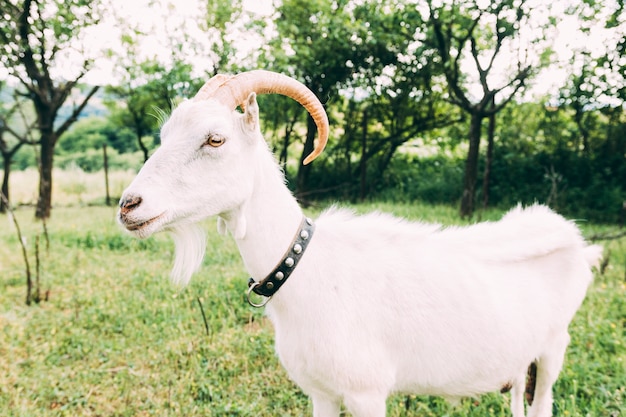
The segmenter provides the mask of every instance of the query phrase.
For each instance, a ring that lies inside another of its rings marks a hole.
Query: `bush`
[[[391,163],[388,169],[377,183],[372,197],[392,201],[421,201],[436,204],[454,204],[459,200],[462,191],[463,171],[464,163],[461,159],[443,156],[415,157],[407,155],[398,154]]]
[[[489,206],[506,209],[519,203],[526,204],[543,203],[570,217],[606,223],[615,223],[621,220],[623,203],[626,199],[626,167],[619,155],[612,158],[607,155],[585,156],[570,150],[545,151],[524,154],[503,148],[498,149],[491,170]],[[438,155],[423,157],[397,153],[382,176],[375,168],[373,163],[368,176],[369,199],[397,202],[420,201],[431,204],[458,204],[462,191],[465,161],[462,157]],[[352,177],[334,166],[326,159],[311,172],[310,184],[315,184],[312,189],[323,190],[313,194],[315,198],[327,198],[353,201],[359,196],[360,186],[358,177]],[[476,207],[480,207],[482,200],[482,175],[485,166],[481,164],[476,192]]]
[[[550,153],[540,152],[533,155],[507,155],[494,159],[490,191],[490,203],[500,206],[511,205],[520,202],[526,204],[537,202],[545,203],[569,216],[608,223],[613,223],[618,221],[623,203],[626,199],[626,169],[623,163],[610,163],[609,159],[601,156],[585,157],[578,153],[566,149]]]

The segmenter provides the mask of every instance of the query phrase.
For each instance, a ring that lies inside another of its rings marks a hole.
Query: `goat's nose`
[[[142,200],[141,196],[133,195],[132,194],[121,198],[120,203],[120,212],[123,214],[127,213],[135,209],[141,204]]]

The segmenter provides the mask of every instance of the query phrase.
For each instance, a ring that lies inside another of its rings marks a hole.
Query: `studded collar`
[[[250,305],[254,307],[263,307],[287,280],[296,267],[299,261],[303,255],[313,235],[315,227],[313,221],[309,218],[303,217],[301,224],[294,238],[282,259],[270,274],[269,274],[262,280],[257,282],[253,278],[249,278],[247,296],[247,300]],[[260,302],[256,302],[251,299],[251,292],[263,297],[266,297]]]

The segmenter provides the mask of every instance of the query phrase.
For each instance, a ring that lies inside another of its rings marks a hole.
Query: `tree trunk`
[[[486,154],[485,168],[483,178],[483,208],[486,209],[488,205],[489,201],[491,169],[492,165],[493,157],[494,140],[495,130],[495,113],[491,113],[489,117],[488,134],[488,146]]]
[[[105,179],[105,202],[106,206],[110,206],[110,202],[109,177],[107,147],[106,143],[104,144],[103,145],[103,164]]]
[[[294,130],[294,127],[297,121],[298,117],[298,112],[294,112],[293,118],[286,123],[285,128],[282,148],[279,157],[279,163],[286,175],[287,170],[288,154],[288,148],[291,142],[291,136]]]
[[[279,156],[279,163],[286,174],[287,169],[288,149],[290,142],[291,130],[286,125],[283,138],[281,150]]]
[[[44,132],[42,132],[40,157],[40,171],[39,194],[36,209],[35,217],[39,219],[47,219],[50,218],[52,186],[52,176],[53,162],[54,146],[56,141],[52,134],[48,133],[48,137],[44,137]]]
[[[588,129],[585,126],[584,120],[585,112],[580,104],[576,106],[574,118],[576,124],[581,136],[582,142],[582,154],[588,157],[590,153],[589,138],[590,134]]]
[[[361,157],[359,171],[360,169],[360,201],[364,201],[367,194],[367,138],[368,128],[367,130],[368,123],[367,110],[364,110],[362,117],[362,129],[361,152]]]
[[[314,150],[314,142],[317,131],[316,125],[312,117],[308,114],[307,119],[307,133],[305,142],[300,160],[300,163],[297,176],[296,187],[296,194],[302,194],[307,190],[309,174],[310,176],[311,165],[304,165],[303,162],[306,157]]]
[[[143,155],[144,160],[144,164],[149,158],[149,151],[147,147],[144,143],[142,139],[142,132],[138,130],[137,135],[137,139],[138,143]]]
[[[469,148],[465,168],[463,192],[461,202],[460,213],[461,217],[468,217],[472,215],[474,211],[474,207],[475,187],[477,179],[479,150],[481,131],[481,124],[483,116],[482,112],[476,112],[471,114],[469,138]]]
[[[12,160],[15,155],[21,147],[26,142],[21,139],[12,149],[8,150],[2,150],[3,164],[3,179],[1,189],[2,194],[3,194],[10,204],[9,189],[9,182],[11,170],[11,166]],[[4,200],[0,198],[0,213],[5,213],[8,207]]]
[[[3,178],[1,190],[2,193],[5,197],[7,201],[10,201],[9,192],[9,180],[10,172],[11,158],[4,154],[3,165]],[[0,213],[5,213],[7,210],[7,206],[4,199],[0,198]]]

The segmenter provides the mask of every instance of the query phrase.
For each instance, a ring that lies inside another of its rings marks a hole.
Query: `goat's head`
[[[224,214],[242,205],[251,194],[254,181],[251,170],[260,151],[267,148],[260,131],[256,94],[275,93],[288,96],[296,100],[308,110],[318,126],[319,138],[316,148],[303,162],[308,164],[320,154],[326,144],[328,133],[328,120],[322,105],[312,92],[302,84],[290,77],[267,71],[252,71],[233,76],[219,75],[212,78],[204,85],[192,100],[185,101],[176,108],[161,129],[161,147],[153,154],[121,197],[118,221],[136,237],[145,237],[162,230],[169,230],[174,233],[177,254],[174,275],[190,275],[200,262],[204,251],[204,237],[192,224],[209,216]],[[178,262],[180,257],[186,257],[194,261]],[[176,272],[177,266],[186,270]],[[242,108],[242,114],[236,110],[238,106]],[[181,252],[198,252],[193,254]]]

